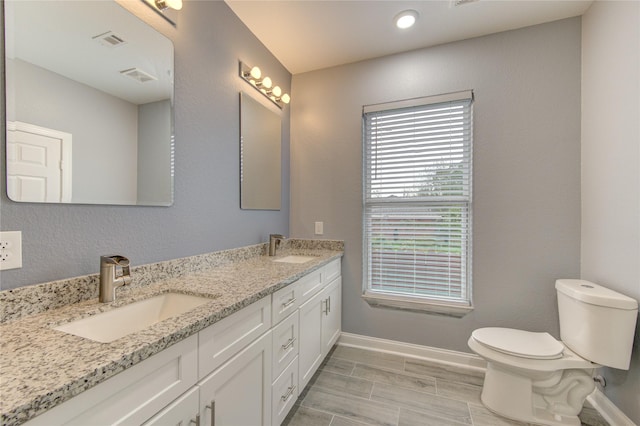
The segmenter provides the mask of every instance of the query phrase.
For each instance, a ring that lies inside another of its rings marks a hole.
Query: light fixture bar
[[[284,104],[288,104],[290,101],[290,96],[286,93],[282,94],[282,89],[278,86],[273,84],[271,78],[262,75],[262,71],[257,67],[251,67],[241,61],[239,63],[239,73],[240,77],[280,108],[282,109]]]

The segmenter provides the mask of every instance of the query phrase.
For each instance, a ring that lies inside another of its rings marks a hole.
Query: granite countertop
[[[107,304],[101,303],[95,298],[9,321],[0,324],[0,411],[3,425],[18,425],[71,398],[103,381],[287,285],[304,275],[342,256],[342,249],[289,249],[279,252],[277,258],[292,254],[315,256],[313,260],[300,264],[273,262],[274,258],[262,255],[236,261],[137,287],[117,289],[117,301]],[[56,326],[166,292],[174,292],[209,297],[211,301],[177,317],[171,318],[109,343],[100,343],[55,330]]]

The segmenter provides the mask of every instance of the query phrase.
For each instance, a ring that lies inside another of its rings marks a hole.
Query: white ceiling
[[[581,15],[587,10],[593,1],[569,0],[483,0],[468,2],[455,7],[453,0],[425,0],[419,1],[385,0],[224,0],[234,12],[257,37],[280,61],[292,74],[296,74],[338,65],[485,35]],[[405,30],[396,29],[392,21],[395,15],[406,9],[413,9],[419,12],[418,22],[413,28]]]

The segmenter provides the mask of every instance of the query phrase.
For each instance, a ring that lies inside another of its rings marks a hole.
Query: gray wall
[[[640,35],[640,2],[595,2],[583,17],[582,38],[582,202],[581,277],[602,284],[640,301]],[[640,325],[638,323],[630,371],[605,368],[601,371],[608,383],[604,393],[636,423],[640,425]]]
[[[293,76],[291,146],[291,234],[301,237],[313,237],[313,221],[324,221],[325,237],[345,239],[343,275],[343,329],[347,332],[454,350],[470,352],[466,342],[472,330],[484,326],[502,326],[549,332],[559,338],[554,279],[580,277],[580,18],[556,22]],[[461,319],[371,307],[362,300],[361,183],[361,113],[363,105],[456,91],[473,88],[475,95],[474,116],[473,275],[474,311]]]
[[[0,212],[2,230],[21,230],[23,238],[23,268],[0,272],[0,286],[5,289],[97,272],[100,254],[120,253],[128,256],[135,265],[187,256],[267,241],[269,233],[287,233],[289,226],[289,107],[283,109],[283,168],[282,209],[278,211],[242,211],[239,207],[239,91],[252,91],[238,75],[238,60],[261,67],[286,92],[290,93],[290,74],[221,1],[191,1],[180,11],[178,25],[175,29],[142,2],[126,2],[126,6],[171,39],[175,45],[175,123],[176,149],[175,202],[172,207],[131,207],[22,204],[7,200],[5,186],[5,129],[2,125],[0,185],[2,189]]]

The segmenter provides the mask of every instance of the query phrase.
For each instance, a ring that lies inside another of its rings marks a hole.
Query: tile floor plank
[[[436,394],[436,379],[420,376],[416,376],[391,370],[387,370],[382,368],[363,364],[356,364],[351,376],[375,382],[385,383],[402,387],[408,388],[422,392],[426,392]]]
[[[383,367],[387,369],[403,371],[404,369],[405,358],[399,355],[362,349],[360,348],[338,345],[330,356],[333,358],[338,358],[353,361],[357,363]]]
[[[348,396],[357,396],[363,398],[368,399],[371,393],[373,386],[373,382],[359,378],[333,373],[325,370],[321,370],[314,383],[314,388],[323,388],[331,390],[334,393],[342,393]]]
[[[345,395],[338,393],[333,393],[321,388],[313,389],[309,390],[301,405],[303,407],[313,408],[322,411],[331,413],[349,419],[378,426],[396,426],[398,421],[399,408],[360,398],[354,397],[345,397]]]
[[[472,424],[470,412],[467,403],[426,393],[416,391],[387,384],[375,383],[371,397],[372,400],[378,401],[414,410],[427,412],[437,417],[470,425]]]

